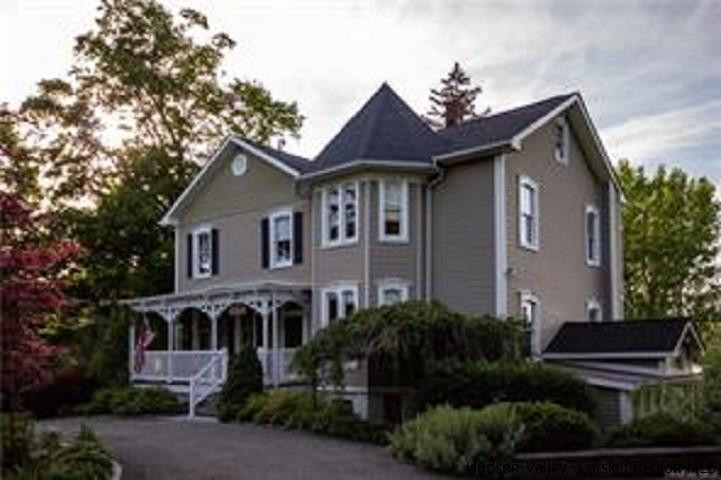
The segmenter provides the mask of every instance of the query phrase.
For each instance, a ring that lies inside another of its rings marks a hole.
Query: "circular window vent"
[[[247,158],[245,155],[239,154],[233,160],[231,165],[232,171],[235,176],[242,176],[246,172],[247,168]]]

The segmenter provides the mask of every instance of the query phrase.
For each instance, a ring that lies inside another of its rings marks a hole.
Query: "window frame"
[[[358,284],[339,284],[321,289],[321,327],[326,327],[330,325],[329,311],[327,298],[329,294],[335,294],[338,302],[338,315],[334,321],[341,320],[345,318],[348,312],[347,306],[343,301],[344,293],[351,291],[354,305],[354,311],[359,311],[359,303]]]
[[[556,127],[560,126],[562,138],[561,140],[563,152],[560,152],[558,148],[558,130],[554,130],[554,156],[557,162],[565,165],[569,165],[570,155],[570,130],[568,122],[565,117],[562,116],[557,118],[555,124]]]
[[[539,297],[527,289],[520,292],[520,300],[519,304],[521,317],[525,324],[528,325],[531,335],[530,342],[531,352],[532,356],[536,357],[540,356],[541,352],[540,336],[542,319],[541,303]],[[527,303],[532,303],[535,308],[534,310],[536,317],[529,322],[525,317],[524,313],[524,305]]]
[[[388,290],[399,290],[401,294],[400,302],[406,302],[409,298],[409,283],[407,282],[395,279],[390,279],[379,282],[377,296],[377,306],[384,306],[393,305],[385,300],[385,292]]]
[[[288,209],[284,209],[272,213],[269,217],[269,240],[270,244],[269,267],[271,269],[277,269],[291,267],[294,263],[294,246],[295,242],[294,233],[294,218],[293,211]],[[277,233],[275,227],[277,219],[282,217],[287,217],[289,220],[289,238],[288,240],[290,244],[289,253],[289,259],[280,262],[276,257],[277,252],[276,247],[276,237]]]
[[[519,245],[524,248],[533,251],[538,251],[540,243],[540,196],[537,182],[525,175],[519,176],[518,189],[518,230]],[[523,202],[523,195],[525,187],[530,187],[533,192],[532,197],[535,210],[532,217],[534,221],[532,230],[533,238],[529,243],[525,237]]]
[[[584,246],[586,265],[593,267],[600,267],[601,263],[601,252],[602,248],[601,243],[601,221],[600,209],[594,205],[586,204],[584,211],[584,215],[583,219],[584,223]],[[590,235],[588,219],[589,214],[594,214],[594,219],[595,241],[593,245],[593,249],[589,248]]]
[[[197,279],[202,279],[211,277],[213,273],[213,251],[212,226],[208,225],[202,225],[193,229],[192,234],[192,274],[192,278]],[[200,259],[200,239],[201,235],[207,235],[208,239],[208,257],[207,272],[201,272],[200,269],[201,264]]]
[[[600,301],[595,297],[590,297],[586,302],[586,320],[593,323],[603,322],[603,310]],[[596,320],[592,320],[589,313],[593,310],[598,310],[598,316]]]
[[[360,225],[360,193],[359,182],[357,181],[346,181],[323,187],[321,191],[321,244],[323,248],[349,245],[357,243],[359,239]],[[354,211],[354,215],[356,227],[353,236],[347,236],[346,197],[346,189],[350,184],[355,192]],[[330,206],[329,199],[331,191],[336,191],[338,195],[338,239],[330,239],[330,226],[328,216],[330,212]]]
[[[379,179],[378,223],[379,241],[386,243],[407,243],[409,240],[409,184],[408,179],[393,177]],[[385,206],[387,195],[387,182],[398,182],[400,185],[400,196],[401,200],[400,211],[400,223],[399,234],[389,234],[385,232],[386,212]]]

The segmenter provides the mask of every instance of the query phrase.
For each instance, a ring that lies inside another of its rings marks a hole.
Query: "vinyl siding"
[[[495,310],[494,190],[493,159],[483,159],[450,167],[445,174],[445,180],[433,190],[432,211],[432,296],[452,309],[475,315],[492,314]]]
[[[608,318],[610,312],[609,293],[608,232],[607,185],[596,178],[591,171],[575,138],[571,135],[569,164],[565,166],[554,159],[553,122],[549,123],[524,140],[522,151],[507,155],[506,172],[506,203],[508,267],[508,311],[510,315],[520,315],[520,292],[527,290],[538,296],[541,306],[541,346],[545,347],[563,322],[586,320],[586,301],[591,297],[596,297],[602,305],[604,318]],[[526,175],[538,184],[540,223],[538,252],[519,247],[518,185],[520,175]],[[601,215],[601,267],[586,266],[585,237],[585,209],[588,204],[598,207]]]
[[[295,194],[292,178],[263,161],[248,155],[248,170],[241,178],[232,174],[229,163],[237,150],[231,147],[220,160],[224,165],[214,174],[182,214],[177,229],[179,235],[178,254],[176,264],[179,292],[221,285],[270,280],[287,282],[310,283],[310,212],[309,201]],[[271,270],[261,268],[260,229],[260,219],[281,208],[303,212],[303,263],[291,267]],[[200,225],[207,225],[219,230],[219,274],[203,279],[187,278],[187,234]]]

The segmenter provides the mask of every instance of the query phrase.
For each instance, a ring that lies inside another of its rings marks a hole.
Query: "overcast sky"
[[[484,89],[478,105],[497,111],[559,93],[580,90],[613,160],[627,157],[651,167],[663,162],[721,181],[721,0],[700,1],[668,0],[530,1],[408,1],[192,0],[166,0],[173,12],[187,5],[207,13],[213,30],[227,31],[239,43],[225,63],[229,75],[262,81],[277,98],[297,101],[306,119],[299,142],[290,141],[286,149],[312,157],[385,80],[420,114],[428,108],[427,94],[457,59]],[[95,13],[95,0],[0,0],[0,99],[16,103],[32,92],[37,79],[64,75],[71,63],[74,36],[91,28]]]

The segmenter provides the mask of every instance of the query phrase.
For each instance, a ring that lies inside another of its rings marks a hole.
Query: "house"
[[[232,135],[227,138],[161,221],[175,231],[175,290],[172,294],[126,301],[131,308],[144,314],[143,326],[150,325],[160,336],[147,354],[129,359],[134,382],[166,382],[170,387],[190,391],[191,409],[222,381],[228,356],[246,342],[256,346],[268,385],[280,386],[298,380],[289,367],[293,352],[319,329],[359,309],[411,299],[438,299],[456,311],[527,319],[532,333],[532,354],[563,365],[592,380],[609,362],[586,356],[605,351],[604,336],[623,320],[622,246],[620,241],[622,192],[581,96],[573,92],[436,131],[431,130],[387,84],[383,84],[314,159],[306,159]],[[358,412],[372,416],[392,408],[369,395],[368,373],[358,364],[346,391]],[[623,344],[614,360],[616,376],[634,375],[635,344]],[[626,383],[607,378],[598,386],[609,389],[608,410],[621,412]],[[131,350],[138,344],[137,325],[131,327]],[[682,337],[696,334],[686,328]],[[671,350],[663,361],[676,357]],[[691,375],[690,365],[682,373]]]

